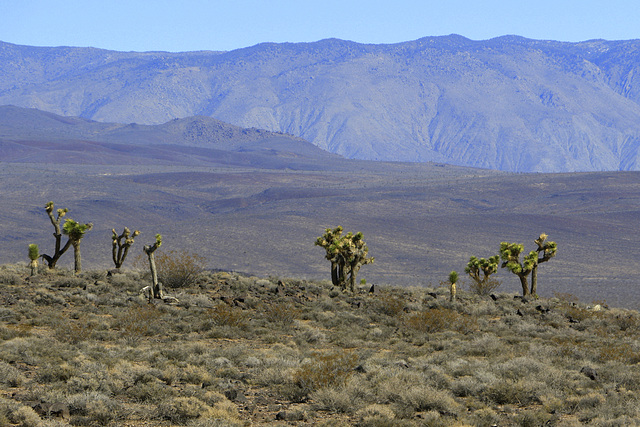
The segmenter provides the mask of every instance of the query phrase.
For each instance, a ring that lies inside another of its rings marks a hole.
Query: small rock
[[[246,403],[247,399],[245,395],[240,390],[234,389],[229,389],[224,392],[224,394],[227,398],[228,399],[232,401],[242,403]]]
[[[411,366],[404,360],[400,360],[396,362],[395,361],[395,365],[399,367],[405,369],[407,369]]]
[[[582,373],[589,378],[594,381],[598,379],[598,374],[596,370],[590,367],[585,366],[581,368],[580,372]]]

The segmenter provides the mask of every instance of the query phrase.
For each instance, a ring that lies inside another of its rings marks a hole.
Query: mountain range
[[[170,125],[172,119],[199,116],[211,117],[244,128],[256,128],[293,135],[307,140],[322,149],[348,158],[420,162],[431,161],[516,172],[554,172],[640,170],[640,40],[614,41],[595,40],[578,43],[532,40],[511,35],[478,42],[454,35],[386,45],[371,45],[331,39],[310,43],[267,43],[227,52],[119,52],[88,48],[19,46],[0,42],[0,106],[9,104],[102,122]]]

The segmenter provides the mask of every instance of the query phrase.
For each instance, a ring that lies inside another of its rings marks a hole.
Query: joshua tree
[[[324,234],[316,239],[315,245],[323,247],[326,251],[326,257],[331,263],[331,274],[333,286],[340,286],[344,291],[347,287],[347,275],[350,290],[355,292],[355,285],[358,272],[362,265],[372,263],[375,259],[367,257],[368,251],[368,247],[363,239],[363,234],[359,232],[355,234],[349,233],[343,236],[342,234],[343,228],[339,226],[333,229],[327,228]]]
[[[28,254],[31,261],[30,263],[31,271],[31,276],[35,276],[37,273],[39,253],[39,248],[37,244],[30,244],[28,247]]]
[[[524,250],[524,245],[513,243],[502,242],[500,246],[500,255],[503,262],[501,267],[507,269],[518,276],[520,280],[523,292],[523,297],[529,295],[529,290],[527,281],[527,277],[537,265],[538,259],[538,254],[536,251],[532,251],[524,257],[522,263],[520,260],[520,255]]]
[[[62,219],[68,211],[68,209],[57,209],[57,215],[54,216],[54,203],[51,201],[46,204],[45,209],[54,228],[55,248],[53,255],[51,256],[43,253],[42,257],[47,264],[49,269],[54,269],[59,258],[67,251],[71,244],[71,240],[68,240],[64,246],[61,245],[62,233],[60,224]]]
[[[346,269],[342,270],[346,272],[348,268],[349,278],[349,287],[351,292],[355,292],[356,285],[356,277],[358,272],[362,265],[373,263],[375,258],[371,257],[367,257],[368,251],[368,247],[364,241],[362,232],[359,232],[354,235],[352,233],[348,233],[345,237],[341,252],[345,262]],[[343,286],[343,290],[346,286],[346,282]]]
[[[325,258],[331,262],[331,274],[332,284],[335,286],[339,286],[344,277],[344,261],[341,252],[342,243],[343,238],[342,234],[343,228],[339,226],[333,229],[327,228],[324,234],[316,239],[315,245],[323,247],[326,251]]]
[[[136,237],[141,233],[136,229],[132,234],[126,226],[122,234],[118,235],[115,229],[112,229],[112,256],[116,269],[120,269],[125,260],[128,253],[129,249],[134,242],[135,237]]]
[[[456,271],[452,271],[449,275],[450,289],[450,301],[454,301],[456,298],[456,283],[458,279],[458,274]]]
[[[531,295],[537,296],[537,269],[539,264],[545,262],[556,256],[557,250],[557,244],[554,242],[546,240],[549,235],[542,233],[534,242],[537,246],[536,252],[538,253],[538,258],[536,264],[532,270],[531,277]]]
[[[152,292],[153,298],[163,299],[163,293],[161,285],[158,281],[157,272],[154,255],[155,250],[161,246],[162,242],[162,237],[160,234],[156,234],[156,242],[152,245],[145,245],[143,248],[149,259],[151,275],[152,275]]]
[[[69,237],[69,241],[74,249],[74,270],[76,274],[81,272],[81,264],[80,243],[86,232],[90,230],[93,226],[93,223],[81,224],[69,218],[67,218],[63,226],[63,233]]]
[[[491,281],[490,276],[497,272],[500,258],[498,254],[487,259],[471,256],[469,261],[464,271],[469,275],[473,282],[472,286],[479,295],[485,295],[495,288],[499,282],[495,281]]]

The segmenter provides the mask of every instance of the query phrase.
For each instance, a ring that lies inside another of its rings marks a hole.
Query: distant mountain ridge
[[[76,117],[60,116],[52,113],[12,106],[0,106],[0,162],[55,163],[116,165],[137,164],[156,164],[190,166],[234,166],[249,165],[271,169],[304,167],[316,170],[320,168],[317,164],[323,161],[343,161],[341,157],[327,152],[300,138],[258,129],[246,129],[231,125],[209,117],[197,116],[181,119],[175,119],[160,125],[149,125],[106,123]]]
[[[519,172],[548,171],[640,170],[640,40],[620,41],[595,40],[578,43],[531,40],[511,35],[484,41],[474,41],[455,35],[387,45],[369,45],[333,39],[309,43],[267,43],[228,52],[116,52],[90,48],[42,48],[0,43],[0,104],[10,104],[105,122],[156,124],[191,116],[209,116],[247,129],[252,127],[299,136],[328,151],[352,158],[379,160],[434,161]]]

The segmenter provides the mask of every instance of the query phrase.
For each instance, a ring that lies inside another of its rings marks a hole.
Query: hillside
[[[229,52],[145,53],[108,51],[89,48],[38,48],[0,43],[0,104],[11,104],[105,122],[159,124],[178,118],[200,115],[213,117],[235,125],[288,133],[306,139],[321,148],[350,158],[379,160],[432,161],[517,172],[548,172],[638,170],[640,136],[639,41],[593,41],[574,43],[530,40],[512,36],[477,42],[454,35],[445,37],[432,37],[391,45],[366,45],[332,39],[309,43],[262,44]]]
[[[199,116],[173,120],[161,125],[150,125],[103,123],[75,117],[60,116],[34,109],[26,109],[13,106],[0,106],[0,161],[9,162],[45,163],[117,165],[240,166],[247,165],[268,168],[299,168],[312,169],[321,168],[318,161],[339,163],[342,159],[338,156],[330,154],[299,138],[257,129],[244,129],[207,117]]]
[[[62,270],[30,277],[28,267],[0,265],[0,425],[46,426],[90,425],[109,426],[235,426],[258,425],[293,426],[520,426],[637,425],[640,421],[640,374],[637,369],[640,316],[636,311],[579,303],[570,294],[528,303],[507,292],[484,297],[462,291],[452,303],[446,288],[437,288],[362,287],[356,294],[343,293],[327,283],[279,276],[267,279],[226,272],[201,272],[176,268],[182,264],[159,264],[161,279],[168,283],[165,275],[196,273],[184,287],[168,289],[171,299],[147,302],[139,290],[149,283],[149,274],[138,270],[109,276],[103,271],[86,271],[78,277]]]

